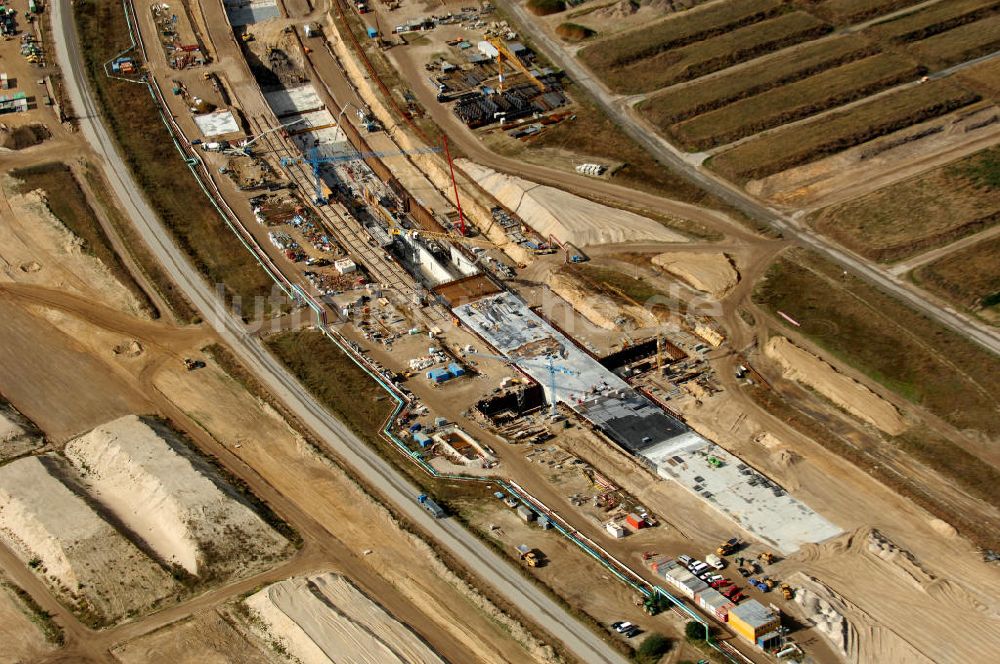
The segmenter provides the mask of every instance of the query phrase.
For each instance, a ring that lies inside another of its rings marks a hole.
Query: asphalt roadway
[[[271,393],[280,400],[354,472],[390,502],[403,515],[431,535],[445,549],[497,590],[506,600],[519,607],[526,616],[558,640],[580,661],[626,664],[626,660],[541,591],[525,580],[509,562],[488,548],[452,519],[435,520],[414,501],[419,490],[373,452],[350,430],[325,410],[243,326],[170,238],[170,234],[148,205],[101,120],[86,78],[69,0],[58,0],[52,4],[52,21],[57,60],[64,77],[66,88],[82,133],[101,160],[101,169],[130,220],[166,272],[202,314],[204,319]]]
[[[517,19],[517,23],[534,44],[555,64],[569,74],[570,78],[586,89],[605,113],[661,163],[746,214],[767,223],[787,237],[810,248],[912,306],[931,318],[972,340],[995,353],[1000,354],[1000,332],[981,323],[906,286],[900,279],[835,245],[826,239],[804,229],[776,210],[765,206],[749,195],[685,159],[682,153],[641,124],[581,63],[544,31],[520,3],[507,0],[498,0],[503,9]]]

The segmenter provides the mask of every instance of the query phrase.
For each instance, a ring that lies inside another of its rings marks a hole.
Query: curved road
[[[1000,331],[988,327],[946,305],[939,304],[926,295],[908,288],[903,281],[826,240],[797,226],[790,218],[766,206],[729,183],[703,170],[686,159],[684,154],[650,131],[631,115],[601,83],[595,79],[577,59],[571,56],[533,20],[522,4],[508,0],[498,0],[504,10],[515,17],[522,30],[551,61],[566,71],[574,81],[584,87],[606,114],[664,165],[748,215],[765,222],[782,233],[855,273],[934,319],[995,353],[1000,354]]]
[[[284,403],[355,472],[391,502],[406,517],[429,533],[454,556],[469,568],[478,572],[507,600],[517,606],[533,621],[563,643],[567,649],[581,661],[626,664],[625,660],[590,630],[568,614],[550,598],[522,577],[507,561],[488,548],[453,520],[435,520],[413,500],[419,491],[385,461],[373,454],[357,436],[329,413],[275,360],[226,307],[174,243],[143,197],[117,150],[115,143],[100,120],[100,113],[91,95],[82,64],[82,58],[68,0],[58,0],[52,4],[52,23],[58,62],[83,135],[102,160],[101,167],[112,188],[135,227],[165,270],[224,341],[269,391]]]

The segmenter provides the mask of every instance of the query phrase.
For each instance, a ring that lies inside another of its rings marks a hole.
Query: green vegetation
[[[66,164],[52,162],[15,170],[9,174],[21,182],[17,189],[22,193],[38,189],[43,190],[48,208],[71,232],[82,240],[82,250],[101,261],[115,279],[130,291],[147,313],[155,318],[159,316],[159,312],[146,293],[136,281],[126,267],[105,232],[79,183],[71,170]]]
[[[920,405],[960,430],[977,430],[991,437],[1000,434],[999,399],[1000,358],[913,310],[858,278],[843,272],[839,267],[810,254],[794,252],[774,263],[754,293],[754,302],[773,313],[783,311],[802,325],[794,329],[849,365],[854,367],[891,390]]]
[[[62,646],[65,641],[65,635],[62,627],[55,622],[51,613],[42,608],[28,592],[19,587],[9,583],[3,582],[0,587],[9,591],[14,595],[21,605],[26,616],[40,628],[46,641],[57,646]]]
[[[540,16],[550,15],[564,11],[566,7],[564,0],[528,0],[526,7],[534,14]]]
[[[593,36],[597,33],[592,29],[576,23],[565,22],[556,27],[555,31],[564,41],[571,42],[580,42]]]
[[[826,34],[832,30],[832,26],[804,12],[783,13],[772,19],[725,32],[716,36],[638,59],[622,59],[619,65],[601,67],[596,66],[585,57],[588,51],[595,53],[609,47],[609,42],[598,42],[581,52],[581,56],[613,90],[628,94],[646,92],[672,84],[693,79]],[[741,3],[727,3],[722,6],[734,6]]]
[[[981,312],[995,321],[1000,318],[1000,277],[1000,238],[996,236],[950,253],[935,261],[917,268],[912,275],[914,281],[969,310]]]
[[[718,173],[739,183],[764,177],[817,160],[879,137],[934,118],[978,101],[981,96],[945,80],[939,79],[888,94],[840,111],[750,140],[709,160],[710,167]]]
[[[197,183],[176,149],[145,86],[107,78],[102,65],[129,43],[127,26],[121,4],[110,0],[82,0],[76,3],[74,13],[79,33],[88,37],[80,41],[90,81],[111,132],[120,146],[126,161],[151,204],[182,249],[190,255],[197,268],[213,283],[223,284],[228,296],[242,298],[244,316],[255,314],[255,298],[260,297],[264,302],[271,293],[273,282],[227,226]]]
[[[1000,495],[1000,472],[992,465],[941,436],[928,431],[909,431],[893,439],[893,443],[912,457],[946,477],[955,481],[956,485],[966,491],[971,495],[990,504],[995,504]]]
[[[852,102],[890,87],[919,77],[925,70],[908,58],[891,54],[879,54],[824,71],[808,78],[772,89],[670,127],[670,134],[689,151],[700,151],[726,144],[756,133],[808,117],[837,106]],[[684,95],[683,89],[676,94]]]
[[[585,263],[563,268],[578,278],[590,283],[593,288],[606,291],[610,297],[621,300],[623,295],[641,306],[665,306],[669,303],[671,310],[681,313],[686,309],[682,302],[675,300],[659,289],[641,279],[634,278],[616,270],[599,267]]]
[[[633,660],[637,664],[657,664],[662,658],[671,649],[671,643],[669,639],[663,635],[655,632],[645,638],[637,650]]]
[[[834,67],[874,54],[877,49],[855,36],[847,35],[804,46],[789,54],[771,58],[764,62],[750,63],[736,71],[693,82],[675,90],[667,90],[640,103],[638,108],[653,124],[663,129],[672,124],[761,93],[820,73]]]
[[[933,169],[915,178],[905,180],[846,202],[826,208],[811,216],[810,221],[816,229],[866,257],[881,261],[899,260],[979,231],[1000,222],[1000,199],[997,195],[1000,166],[1000,148],[990,148],[948,165]]]
[[[685,637],[692,642],[698,642],[705,641],[706,637],[706,632],[705,627],[702,623],[692,620],[685,623]]]

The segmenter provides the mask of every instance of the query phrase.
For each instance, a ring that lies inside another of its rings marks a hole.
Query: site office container
[[[633,513],[629,513],[626,518],[626,523],[631,527],[637,530],[645,527],[646,524],[644,519],[637,515]]]
[[[717,619],[723,622],[727,622],[729,609],[735,606],[735,603],[725,597],[716,590],[709,587],[699,592],[695,596],[696,604]]]
[[[756,600],[750,599],[729,610],[729,618],[728,622],[735,632],[750,642],[756,644],[758,637],[778,629],[780,625],[780,616],[769,609]]]

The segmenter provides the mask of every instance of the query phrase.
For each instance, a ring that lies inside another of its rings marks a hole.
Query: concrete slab
[[[511,293],[499,293],[452,309],[462,322],[542,386],[549,401],[554,398],[588,420],[624,449],[651,462],[661,477],[675,481],[761,539],[787,555],[807,542],[820,542],[842,531],[733,455],[689,429],[687,425],[608,370]],[[554,387],[548,365],[556,366]],[[718,461],[714,466],[707,461],[710,456]]]
[[[282,118],[289,116],[303,114],[324,109],[324,105],[311,83],[299,87],[276,90],[264,93],[265,99],[277,117]],[[331,115],[330,121],[334,120]]]
[[[226,0],[224,4],[231,25],[236,27],[255,24],[273,18],[280,17],[280,11],[275,0]]]
[[[240,128],[232,113],[228,110],[224,110],[202,115],[194,116],[195,123],[205,137],[214,137],[239,132]]]
[[[840,534],[842,530],[790,495],[775,482],[744,463],[740,459],[694,432],[690,432],[642,454],[655,464],[660,475],[677,482],[741,525],[744,529],[786,554],[796,551],[802,544],[818,542]]]

